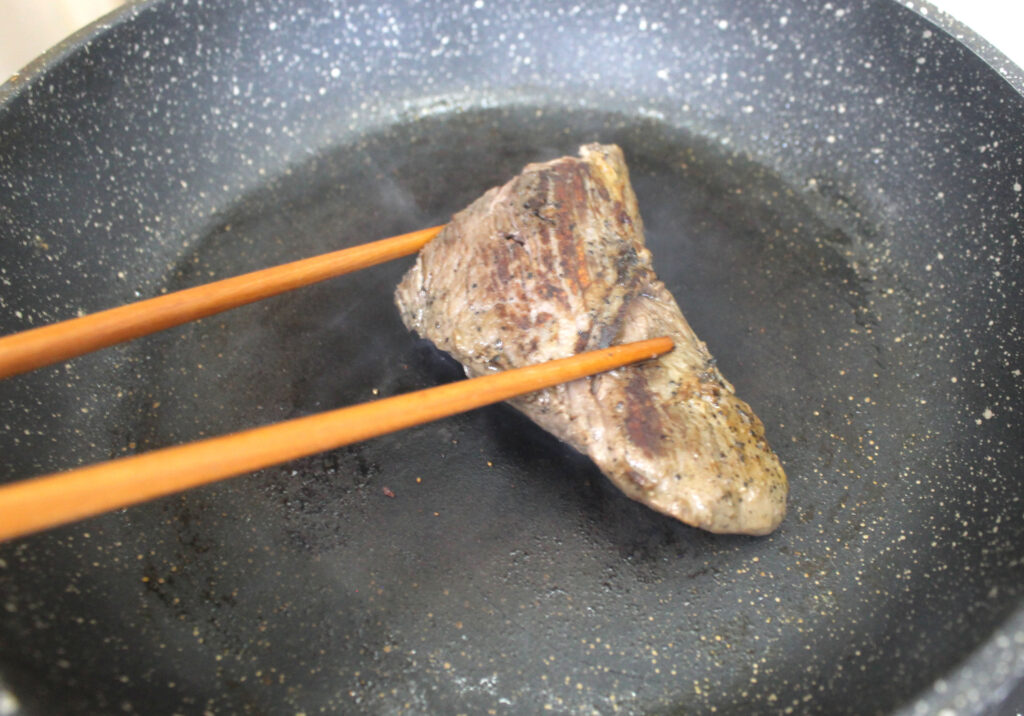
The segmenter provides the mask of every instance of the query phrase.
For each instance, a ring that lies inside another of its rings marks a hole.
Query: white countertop
[[[929,0],[935,7],[946,12],[984,38],[1007,56],[1019,67],[1024,69],[1024,0]],[[913,1],[906,4],[913,7]],[[920,12],[920,3],[916,7]]]

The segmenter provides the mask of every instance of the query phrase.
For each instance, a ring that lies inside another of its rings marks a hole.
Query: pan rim
[[[148,7],[162,3],[165,0],[125,0],[123,4],[64,38],[6,78],[0,84],[0,112],[23,92],[46,76],[54,69],[91,42],[111,29],[132,19]]]
[[[965,24],[946,12],[938,8],[929,0],[905,0],[902,4],[908,9],[949,35],[953,40],[967,48],[980,59],[1019,94],[1024,95],[1024,68],[1020,67],[994,45]]]

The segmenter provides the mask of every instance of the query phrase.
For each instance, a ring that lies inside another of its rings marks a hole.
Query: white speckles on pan
[[[895,3],[691,2],[303,4],[180,1],[137,3],[101,32],[83,35],[0,92],[0,330],[7,332],[202,281],[438,222],[531,161],[574,150],[584,140],[618,141],[627,152],[656,263],[693,324],[764,420],[793,481],[791,518],[768,540],[709,537],[671,524],[617,497],[590,465],[498,407],[0,547],[0,676],[24,712],[133,710],[449,712],[708,710],[982,712],[1020,678],[1021,500],[1024,338],[1019,330],[1024,167],[1019,74],[1002,65],[994,71],[938,26]],[[346,403],[453,378],[454,368],[405,333],[389,300],[405,264],[398,262],[0,384],[0,479],[7,480]]]

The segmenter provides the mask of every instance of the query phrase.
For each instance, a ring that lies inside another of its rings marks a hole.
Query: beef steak
[[[580,155],[527,166],[522,173],[500,188],[493,188],[458,214],[422,252],[395,292],[404,324],[459,360],[470,376],[541,362],[619,343],[666,335],[675,340],[675,350],[656,360],[565,384],[511,401],[541,427],[588,455],[615,484],[630,497],[682,521],[713,532],[763,535],[775,529],[784,517],[788,482],[778,459],[765,440],[763,425],[719,371],[705,344],[696,337],[669,291],[656,277],[622,151],[614,145],[582,146]]]

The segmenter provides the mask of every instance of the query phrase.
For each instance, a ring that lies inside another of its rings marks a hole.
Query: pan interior
[[[654,121],[590,111],[519,106],[410,120],[325,152],[223,211],[166,280],[169,290],[438,223],[530,162],[570,153],[587,141],[616,142],[625,150],[657,270],[737,391],[757,411],[791,479],[790,513],[780,531],[766,538],[707,535],[652,512],[620,495],[591,463],[504,405],[484,409],[110,515],[40,538],[71,582],[44,588],[67,604],[36,637],[36,655],[18,654],[11,677],[67,696],[83,710],[108,705],[234,711],[280,702],[302,711],[533,713],[548,707],[564,712],[705,710],[746,713],[753,704],[833,713],[890,709],[950,667],[957,653],[940,645],[977,643],[1014,607],[1024,581],[1020,564],[1005,568],[1022,535],[1008,494],[1014,429],[987,418],[970,386],[952,382],[969,360],[967,348],[947,336],[924,343],[917,320],[932,299],[905,279],[880,219],[834,187],[795,184],[725,146]],[[360,272],[139,341],[138,381],[126,387],[114,423],[133,427],[111,434],[110,451],[154,448],[455,380],[461,368],[401,326],[391,295],[411,258]],[[992,448],[988,464],[955,463],[959,446],[938,439],[977,417]],[[947,348],[940,376],[919,367],[936,342]],[[69,639],[81,647],[59,667],[42,663]],[[95,561],[97,547],[128,557]],[[981,605],[952,620],[958,604]]]

